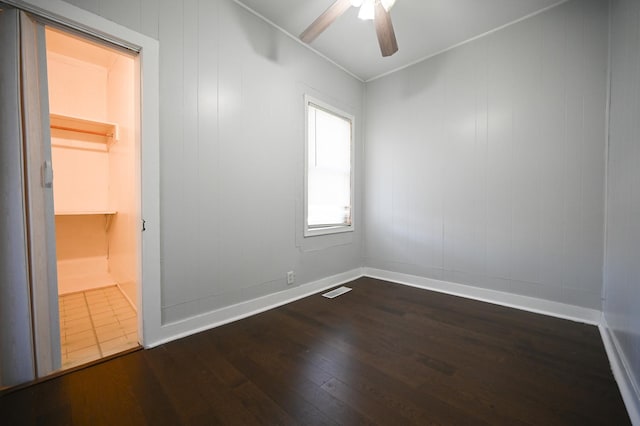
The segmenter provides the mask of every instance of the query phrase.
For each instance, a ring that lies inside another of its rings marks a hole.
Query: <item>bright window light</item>
[[[353,182],[352,151],[352,132],[353,120],[350,116],[316,100],[306,97],[307,128],[306,143],[306,183],[305,236],[309,236],[348,231],[352,229]]]

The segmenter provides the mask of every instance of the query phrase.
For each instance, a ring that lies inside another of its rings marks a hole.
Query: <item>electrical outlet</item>
[[[287,272],[287,284],[290,285],[294,284],[295,282],[295,273],[294,271],[291,271]]]

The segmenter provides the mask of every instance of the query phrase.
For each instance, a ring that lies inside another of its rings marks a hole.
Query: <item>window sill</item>
[[[313,237],[327,235],[336,234],[340,233],[353,232],[354,228],[352,224],[348,226],[330,226],[326,227],[309,229],[305,229],[304,237]]]

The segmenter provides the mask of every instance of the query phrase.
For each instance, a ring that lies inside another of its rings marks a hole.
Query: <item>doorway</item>
[[[138,218],[140,214],[138,171],[135,116],[135,55],[55,28],[45,27],[49,101],[56,244],[56,255],[59,304],[61,364],[62,369],[70,368],[139,346],[137,303],[139,268]]]
[[[107,205],[111,214],[76,211],[77,215],[100,218],[104,231],[128,223],[134,230],[136,245],[134,257],[128,259],[136,264],[134,287],[117,278],[120,293],[126,294],[137,309],[137,341],[148,348],[162,341],[161,302],[159,186],[159,41],[62,2],[40,2],[36,7],[31,0],[0,0],[0,124],[0,190],[5,200],[0,205],[0,262],[0,347],[0,390],[47,376],[61,368],[59,304],[52,164],[45,28],[62,28],[67,35],[81,35],[80,39],[131,56],[134,62],[134,127],[128,129],[112,118],[87,117],[83,114],[73,117],[75,122],[90,126],[84,133],[89,140],[95,124],[118,124],[118,132],[129,131],[134,145],[133,181],[123,182],[135,195],[135,209],[118,211]],[[110,267],[116,268],[117,258],[123,251],[115,238],[108,238],[108,260],[112,259]],[[109,155],[124,157],[117,149],[125,145],[116,143],[109,146]],[[76,233],[82,233],[83,226],[72,226]],[[69,81],[68,88],[73,89],[79,81]],[[88,181],[87,176],[76,176],[77,180]],[[72,132],[76,129],[56,129],[56,131]],[[96,151],[95,143],[87,152]],[[110,136],[98,133],[95,137]]]

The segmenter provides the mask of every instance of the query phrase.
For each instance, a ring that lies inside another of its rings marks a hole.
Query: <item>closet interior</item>
[[[136,145],[135,72],[135,61],[131,54],[51,28],[46,29],[47,62],[52,158],[54,177],[54,198],[62,367],[69,368],[138,346],[138,321],[137,308],[139,273],[139,159]]]

